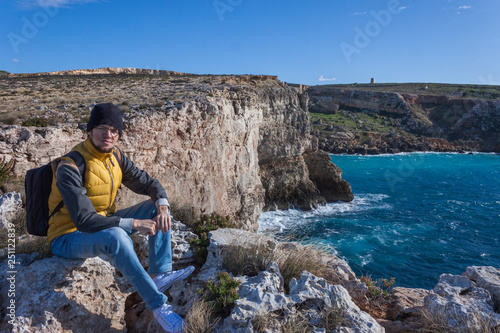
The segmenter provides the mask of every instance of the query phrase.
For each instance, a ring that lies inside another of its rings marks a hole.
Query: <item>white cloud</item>
[[[407,7],[406,6],[402,6],[397,9],[402,10],[407,9]]]
[[[336,81],[336,78],[330,78],[332,79],[324,78],[324,77],[322,74],[318,80],[321,81]]]
[[[15,58],[13,59],[12,60],[12,61],[17,63],[18,61],[19,63],[19,60]]]
[[[17,3],[21,8],[26,9],[30,9],[38,7],[67,7],[71,5],[78,4],[96,2],[101,0],[18,0]]]
[[[466,5],[458,7],[458,10],[465,9],[471,9],[472,7],[473,6],[469,6]]]
[[[368,13],[366,12],[357,12],[352,15],[365,15]]]

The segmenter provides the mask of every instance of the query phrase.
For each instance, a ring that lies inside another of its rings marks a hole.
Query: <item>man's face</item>
[[[113,149],[118,140],[119,136],[119,131],[115,128],[111,126],[105,125],[99,125],[91,129],[91,131],[87,133],[91,141],[100,153],[110,153]]]

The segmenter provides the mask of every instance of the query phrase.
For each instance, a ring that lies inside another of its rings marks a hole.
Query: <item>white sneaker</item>
[[[171,271],[157,275],[153,280],[159,292],[163,292],[167,289],[174,283],[178,281],[182,280],[190,275],[194,270],[194,266],[190,266],[184,269],[176,271]]]
[[[163,304],[161,307],[153,311],[154,316],[165,332],[172,333],[181,333],[183,324],[183,319],[179,315],[174,312],[169,304]]]

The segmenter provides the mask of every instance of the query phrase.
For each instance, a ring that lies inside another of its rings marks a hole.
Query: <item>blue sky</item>
[[[15,73],[36,72],[107,67],[132,67],[170,70],[200,74],[264,74],[277,75],[281,81],[307,84],[368,83],[373,76],[377,82],[428,82],[482,84],[500,84],[500,1],[496,0],[290,0],[152,0],[148,1],[110,0],[5,0],[0,3],[2,18],[0,22],[0,69]]]

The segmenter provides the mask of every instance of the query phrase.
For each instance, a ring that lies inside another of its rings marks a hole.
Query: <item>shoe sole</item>
[[[176,282],[180,281],[191,275],[194,270],[194,267],[191,266],[192,268],[188,270],[187,270],[168,283],[162,287],[158,289],[159,292],[163,292],[169,288]]]

